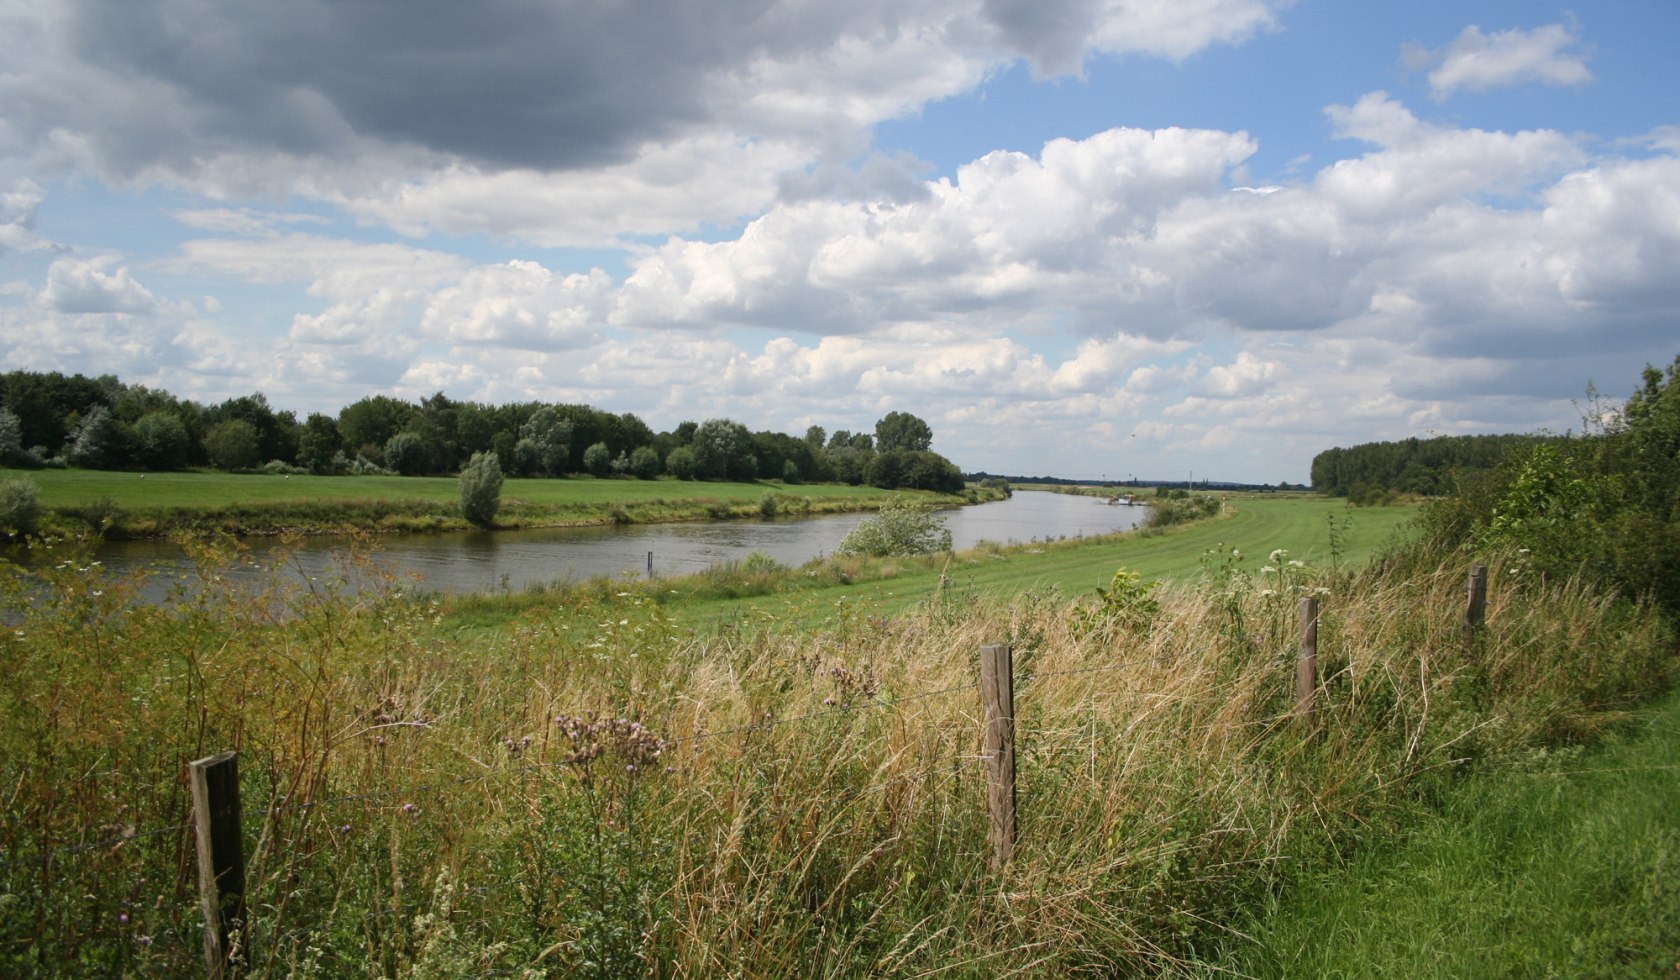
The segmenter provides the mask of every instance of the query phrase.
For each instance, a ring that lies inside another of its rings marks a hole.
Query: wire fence
[[[1117,674],[1184,659],[1183,652],[1150,654],[1079,667],[1023,671],[1017,676],[1006,658],[1003,668],[1007,691],[998,702],[984,673],[975,681],[851,700],[780,718],[767,712],[748,721],[661,739],[664,748],[699,747],[717,740],[821,723],[864,713],[894,712],[942,697],[964,694],[981,695],[984,739],[980,752],[950,746],[948,757],[929,765],[915,766],[872,784],[878,793],[900,784],[963,780],[983,771],[986,776],[988,820],[995,838],[1006,834],[1008,847],[994,842],[994,864],[1007,863],[1015,841],[1014,747],[1022,725],[1015,698],[1028,697],[1050,679]],[[241,834],[256,825],[261,839],[279,820],[372,805],[396,813],[412,812],[422,798],[468,786],[578,768],[578,758],[484,766],[483,770],[401,786],[292,801],[277,796],[267,804],[239,807],[236,812]],[[0,853],[0,865],[14,870],[29,867],[48,875],[55,863],[92,855],[141,854],[161,844],[173,846],[179,856],[174,867],[154,869],[154,874],[182,875],[185,856],[206,832],[201,814],[194,821],[141,828],[122,826],[85,841]],[[528,885],[517,880],[463,882],[454,899],[460,902],[486,902]],[[364,910],[360,916],[370,923],[424,912],[434,898],[427,894]],[[247,943],[305,945],[323,924],[306,922],[261,935],[246,935]],[[1316,655],[1316,634],[1310,638],[1304,629],[1299,643],[1303,664],[1309,651]],[[1317,677],[1297,669],[1292,672],[1308,693],[1317,688]],[[1293,709],[1267,721],[1273,723],[1303,712],[1299,700]],[[1466,614],[1467,629],[1481,613],[1473,609]],[[1310,614],[1316,631],[1316,605]],[[1302,622],[1310,617],[1303,605]],[[207,909],[217,904],[206,898]]]
[[[567,760],[488,768],[480,772],[396,788],[338,795],[326,798],[242,808],[241,815],[248,822],[359,803],[378,802],[407,802],[454,788],[543,771],[563,770],[576,764]],[[977,681],[839,704],[787,717],[767,715],[759,719],[729,727],[664,738],[666,746],[694,745],[716,739],[812,723],[861,712],[893,709],[942,696],[980,690]],[[59,858],[120,847],[139,841],[191,833],[193,825],[190,821],[143,829],[124,827],[92,840],[47,847],[23,853],[0,851],[0,864],[34,864]],[[1160,654],[1079,668],[1023,673],[1016,678],[1017,691],[1051,678],[1112,673],[1175,660],[1182,655]]]

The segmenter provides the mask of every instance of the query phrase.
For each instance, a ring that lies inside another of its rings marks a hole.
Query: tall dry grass
[[[239,749],[250,861],[242,972],[252,976],[981,976],[1170,973],[1257,897],[1377,834],[1479,760],[1588,735],[1671,673],[1673,644],[1658,616],[1569,584],[1531,584],[1496,560],[1486,630],[1468,649],[1460,634],[1466,562],[1409,553],[1351,572],[1316,572],[1278,558],[1263,577],[1213,567],[1205,580],[1158,591],[1158,608],[1095,610],[1052,592],[996,602],[952,592],[891,620],[842,603],[821,634],[746,623],[708,636],[674,625],[652,601],[577,591],[490,639],[446,634],[433,607],[395,592],[284,580],[239,595],[218,589],[220,552],[205,550],[202,585],[164,608],[132,605],[126,589],[71,553],[43,586],[10,579],[0,711],[1,968],[14,975],[191,973],[200,949],[183,764],[227,747]],[[988,870],[975,655],[988,642],[1010,642],[1015,654],[1021,842],[1008,869]],[[1310,591],[1322,599],[1320,711],[1311,730],[1291,716],[1296,598]]]

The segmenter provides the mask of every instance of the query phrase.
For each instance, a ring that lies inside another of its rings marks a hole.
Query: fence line
[[[420,796],[454,786],[575,765],[577,760],[529,763],[509,768],[501,767],[410,787],[265,807],[240,808],[235,752],[226,752],[190,763],[194,823],[119,833],[101,840],[40,850],[28,860],[47,862],[60,855],[75,854],[195,830],[201,897],[206,925],[204,932],[206,970],[213,979],[224,975],[231,947],[238,946],[244,902],[243,829],[245,821],[366,801]],[[997,872],[1009,865],[1018,844],[1015,687],[1050,678],[1114,672],[1182,659],[1182,654],[1156,654],[1092,666],[1014,675],[1012,646],[1004,643],[981,646],[977,681],[947,687],[834,705],[783,719],[767,713],[756,722],[662,739],[664,746],[692,745],[721,737],[757,732],[865,711],[894,708],[949,694],[973,691],[981,693],[982,754],[886,780],[881,787],[947,773],[957,775],[978,762],[986,769],[989,865]],[[1306,732],[1315,734],[1316,702],[1322,682],[1317,670],[1319,601],[1309,595],[1298,602],[1297,656],[1294,665],[1294,709],[1273,720],[1304,719]],[[1478,563],[1470,572],[1462,630],[1469,649],[1485,625],[1487,567]],[[423,907],[423,900],[368,912],[369,919]],[[509,883],[465,888],[461,894],[480,896],[513,886]],[[301,938],[308,931],[293,931],[275,937]],[[17,862],[18,856],[0,854],[0,861]]]
[[[572,765],[570,761],[527,763],[511,769],[498,768],[406,787],[267,806],[255,805],[241,811],[243,820],[289,814],[373,800],[416,797],[471,783]],[[829,707],[786,718],[768,717],[756,722],[664,739],[667,745],[694,743],[720,737],[769,730],[778,726],[794,725],[854,712],[895,707],[948,694],[980,690],[979,681],[887,698],[880,698]],[[141,831],[126,832],[95,841],[42,849],[23,859],[32,862],[115,846],[137,839],[178,834],[194,828],[192,822]],[[1014,679],[1018,689],[1044,679],[1100,673],[1109,673],[1154,663],[1165,663],[1181,658],[1175,654],[1159,654],[1087,667],[1025,673]],[[0,860],[9,860],[11,856],[0,854]]]

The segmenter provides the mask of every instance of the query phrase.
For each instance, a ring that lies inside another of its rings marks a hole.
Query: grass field
[[[38,484],[41,506],[51,509],[88,505],[105,497],[135,509],[179,507],[213,510],[254,503],[335,500],[420,500],[444,504],[458,503],[458,481],[452,477],[336,476],[237,474],[203,471],[164,472],[144,474],[72,469],[22,470],[0,469],[0,479],[26,478]],[[659,500],[706,499],[757,502],[768,489],[818,500],[867,500],[880,498],[883,492],[875,488],[831,484],[791,485],[770,482],[726,483],[580,478],[568,479],[505,479],[502,494],[504,505],[570,506],[609,503],[644,503]]]
[[[184,529],[258,533],[347,530],[418,531],[466,527],[458,512],[458,481],[451,477],[335,476],[240,474],[201,471],[142,474],[71,469],[22,471],[0,469],[0,479],[27,479],[37,484],[41,507],[62,520],[100,526],[108,537],[147,537]],[[834,484],[734,483],[581,478],[505,480],[497,526],[520,527],[612,523],[647,523],[755,514],[772,493],[782,513],[818,513],[874,509],[893,499],[935,497],[918,491],[893,491]]]

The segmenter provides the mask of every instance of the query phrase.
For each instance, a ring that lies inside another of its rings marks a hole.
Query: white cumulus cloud
[[[1579,49],[1580,39],[1571,27],[1561,24],[1549,24],[1531,30],[1513,29],[1486,34],[1478,25],[1467,26],[1453,42],[1439,52],[1409,46],[1403,57],[1414,68],[1432,65],[1427,78],[1436,98],[1445,98],[1460,90],[1480,91],[1535,82],[1552,86],[1579,86],[1592,80],[1585,53]]]

